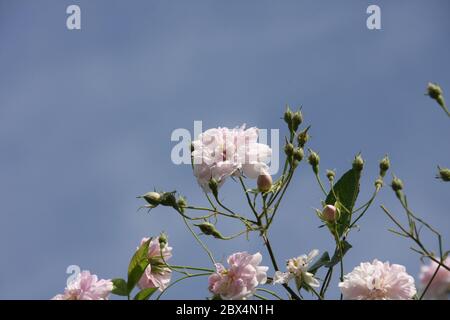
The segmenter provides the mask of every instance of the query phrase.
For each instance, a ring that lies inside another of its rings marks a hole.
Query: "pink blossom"
[[[354,268],[352,272],[344,276],[344,281],[339,283],[340,288],[344,298],[348,300],[409,300],[416,294],[416,290],[413,277],[407,274],[404,266],[396,264],[390,265],[388,261],[384,263],[375,259],[372,263],[365,262]]]
[[[255,180],[261,174],[269,172],[267,164],[271,156],[271,150],[269,146],[257,142],[259,130],[254,127],[245,130],[245,125],[239,128],[230,129],[226,128],[214,128],[206,131],[199,135],[198,139],[192,142],[194,149],[192,153],[194,168],[194,173],[200,186],[206,191],[210,191],[208,184],[211,179],[215,179],[220,187],[228,177],[244,175]]]
[[[220,296],[223,300],[237,300],[246,299],[256,292],[256,288],[259,284],[263,284],[267,281],[267,277],[266,273],[269,267],[263,266],[259,266],[262,260],[262,256],[259,252],[253,255],[249,254],[246,252],[237,252],[228,257],[227,261],[230,267],[227,269],[220,263],[216,263],[216,272],[209,277],[209,290],[213,293]]]
[[[425,299],[448,299],[448,295],[450,291],[450,272],[441,266],[437,272],[436,275],[430,285],[425,294]],[[430,264],[421,267],[421,271],[419,276],[423,290],[431,280],[439,264],[431,260]],[[444,260],[444,264],[450,268],[450,257],[448,257]]]
[[[98,280],[97,276],[92,274],[88,271],[83,271],[77,274],[67,285],[63,294],[59,294],[52,298],[52,300],[107,300],[109,295],[113,288],[113,283],[109,280]]]
[[[162,253],[160,247],[159,238],[155,238],[150,241],[148,253],[149,264],[145,270],[145,271],[138,283],[138,285],[141,289],[150,288],[157,288],[161,291],[165,289],[170,282],[171,278],[171,270],[169,269],[164,261],[167,261],[172,255],[172,247],[169,247],[167,242],[162,249]],[[148,242],[149,238],[143,238],[141,241],[141,247],[147,240]],[[161,255],[163,256],[164,260],[162,259]]]

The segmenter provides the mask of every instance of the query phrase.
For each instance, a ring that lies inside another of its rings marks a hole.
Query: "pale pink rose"
[[[216,265],[216,272],[209,277],[209,290],[213,293],[220,296],[223,300],[239,300],[246,299],[254,294],[258,285],[266,283],[267,279],[267,273],[268,267],[259,265],[263,259],[260,253],[252,255],[245,252],[237,252],[228,257],[227,261],[229,265],[229,269],[226,269],[222,264],[218,263]]]
[[[351,300],[411,300],[416,293],[414,278],[407,273],[404,266],[396,264],[390,265],[388,261],[384,263],[375,259],[372,263],[365,262],[354,268],[352,272],[344,276],[344,281],[339,283],[340,288],[344,299]]]
[[[437,272],[430,286],[425,294],[424,298],[429,299],[440,299],[444,300],[448,299],[448,295],[450,291],[450,272],[441,266]],[[429,264],[421,267],[421,271],[419,276],[423,290],[431,280],[439,264],[431,260]],[[450,268],[450,257],[448,257],[444,260],[444,264]]]
[[[109,280],[98,280],[97,276],[92,274],[88,271],[82,271],[81,273],[77,274],[73,280],[68,283],[63,294],[59,294],[52,298],[52,300],[107,300],[109,295],[113,288],[113,283]]]
[[[155,238],[150,241],[148,253],[149,264],[145,270],[145,271],[138,283],[139,288],[143,289],[148,288],[157,288],[161,291],[165,289],[170,282],[171,278],[171,271],[164,262],[171,258],[172,254],[172,248],[165,244],[161,252],[159,241],[159,238]],[[143,238],[141,241],[141,247],[147,240],[148,242],[149,238]],[[164,258],[164,260],[162,259],[161,254]]]
[[[194,173],[200,186],[206,191],[210,191],[208,184],[211,179],[215,179],[220,187],[228,177],[244,175],[249,178],[256,179],[261,174],[269,172],[267,164],[271,156],[271,150],[269,146],[257,142],[258,138],[258,129],[254,127],[245,130],[245,125],[239,128],[230,129],[226,128],[214,128],[206,131],[199,135],[198,139],[192,142],[194,149],[192,153],[194,168]]]

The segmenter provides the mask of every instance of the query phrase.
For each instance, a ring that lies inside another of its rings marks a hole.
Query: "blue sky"
[[[436,81],[450,93],[449,44],[449,1],[234,1],[42,1],[0,0],[0,198],[1,204],[0,243],[0,298],[47,299],[64,289],[67,265],[76,264],[105,278],[124,277],[130,256],[142,237],[165,231],[169,234],[176,264],[208,265],[208,259],[198,248],[175,212],[161,207],[148,214],[136,209],[142,204],[134,197],[154,188],[180,191],[192,204],[206,204],[188,166],[176,166],[170,162],[171,132],[178,127],[193,130],[193,120],[202,120],[204,129],[219,126],[237,126],[243,123],[262,128],[284,128],[280,117],[286,104],[303,107],[305,122],[312,125],[310,146],[321,154],[321,168],[333,168],[341,175],[351,164],[354,154],[361,152],[367,161],[360,200],[369,199],[378,170],[378,160],[389,153],[393,171],[404,180],[411,207],[441,231],[448,249],[450,233],[447,198],[450,187],[435,179],[437,165],[450,166],[449,121],[432,100],[423,95],[427,81]],[[333,250],[333,242],[324,229],[317,229],[319,222],[312,209],[319,206],[322,196],[309,167],[304,162],[293,182],[270,233],[279,262],[318,247],[319,251]],[[391,225],[378,206],[383,203],[400,216],[400,208],[389,188],[385,188],[349,240],[354,246],[345,260],[346,273],[361,261],[377,259],[403,264],[416,277],[420,266],[418,256],[408,248],[412,245],[386,231]],[[206,241],[221,259],[237,250],[262,251],[266,265],[271,264],[260,240],[257,236],[248,243],[244,238],[231,242]],[[206,279],[192,279],[167,292],[166,298],[203,298],[207,296]],[[245,202],[237,184],[229,180],[222,192],[223,200],[237,210],[245,210]],[[77,3],[82,9],[82,31],[67,31],[65,8]],[[382,14],[382,30],[372,32],[366,28],[366,9],[369,4],[379,4]],[[221,221],[219,225],[224,234],[236,231],[236,225]],[[335,280],[329,297],[338,297]]]

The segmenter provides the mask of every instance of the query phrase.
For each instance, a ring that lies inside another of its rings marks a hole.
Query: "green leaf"
[[[309,267],[308,272],[315,274],[318,270],[320,268],[323,266],[327,265],[330,261],[330,258],[328,252],[324,252],[320,258],[311,266]]]
[[[135,297],[134,296],[134,300],[148,300],[158,288],[146,288],[137,293]]]
[[[123,296],[128,296],[128,293],[127,284],[125,280],[120,278],[117,278],[112,280],[113,284],[113,288],[112,293],[116,295]]]
[[[343,246],[342,249],[342,257],[339,249],[336,250],[333,256],[329,262],[325,264],[328,268],[332,267],[339,263],[340,261],[345,255],[352,247],[348,242],[344,240],[345,241],[341,242]]]
[[[128,272],[127,291],[129,295],[135,286],[140,279],[149,263],[148,258],[147,259],[149,245],[151,240],[151,238],[140,246],[131,259],[128,268]]]
[[[351,217],[352,213],[357,197],[359,193],[360,185],[360,171],[350,169],[340,178],[334,186],[334,194],[332,189],[327,197],[325,203],[331,205],[335,205],[337,201],[339,206],[340,212],[340,216],[337,222],[337,231],[339,238],[345,233],[349,226],[351,222]]]

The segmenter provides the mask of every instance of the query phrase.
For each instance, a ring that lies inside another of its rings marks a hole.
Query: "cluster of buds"
[[[158,238],[159,243],[160,247],[161,250],[166,247],[166,246],[168,242],[168,238],[167,236],[163,231]]]
[[[138,198],[142,198],[148,203],[147,207],[151,209],[156,207],[160,205],[165,206],[173,207],[175,209],[184,213],[184,209],[187,205],[185,198],[181,196],[177,199],[175,191],[171,192],[159,192],[153,191],[145,194],[141,196],[138,196]]]
[[[298,133],[297,138],[297,146],[294,146],[294,138],[296,134],[299,127],[303,121],[303,116],[300,110],[293,113],[288,106],[284,115],[284,119],[287,124],[291,134],[291,138],[290,141],[286,140],[286,144],[284,148],[285,153],[290,164],[295,167],[303,160],[304,156],[304,152],[303,148],[309,138],[308,131],[309,127]]]
[[[297,112],[292,112],[288,106],[285,112],[284,117],[284,121],[286,122],[291,133],[295,133],[298,129],[300,125],[303,121],[303,116],[300,110],[296,111]]]
[[[377,190],[381,189],[383,187],[384,183],[383,179],[385,176],[390,167],[390,161],[387,155],[386,154],[384,158],[380,160],[379,165],[379,177],[376,179],[374,184]]]

